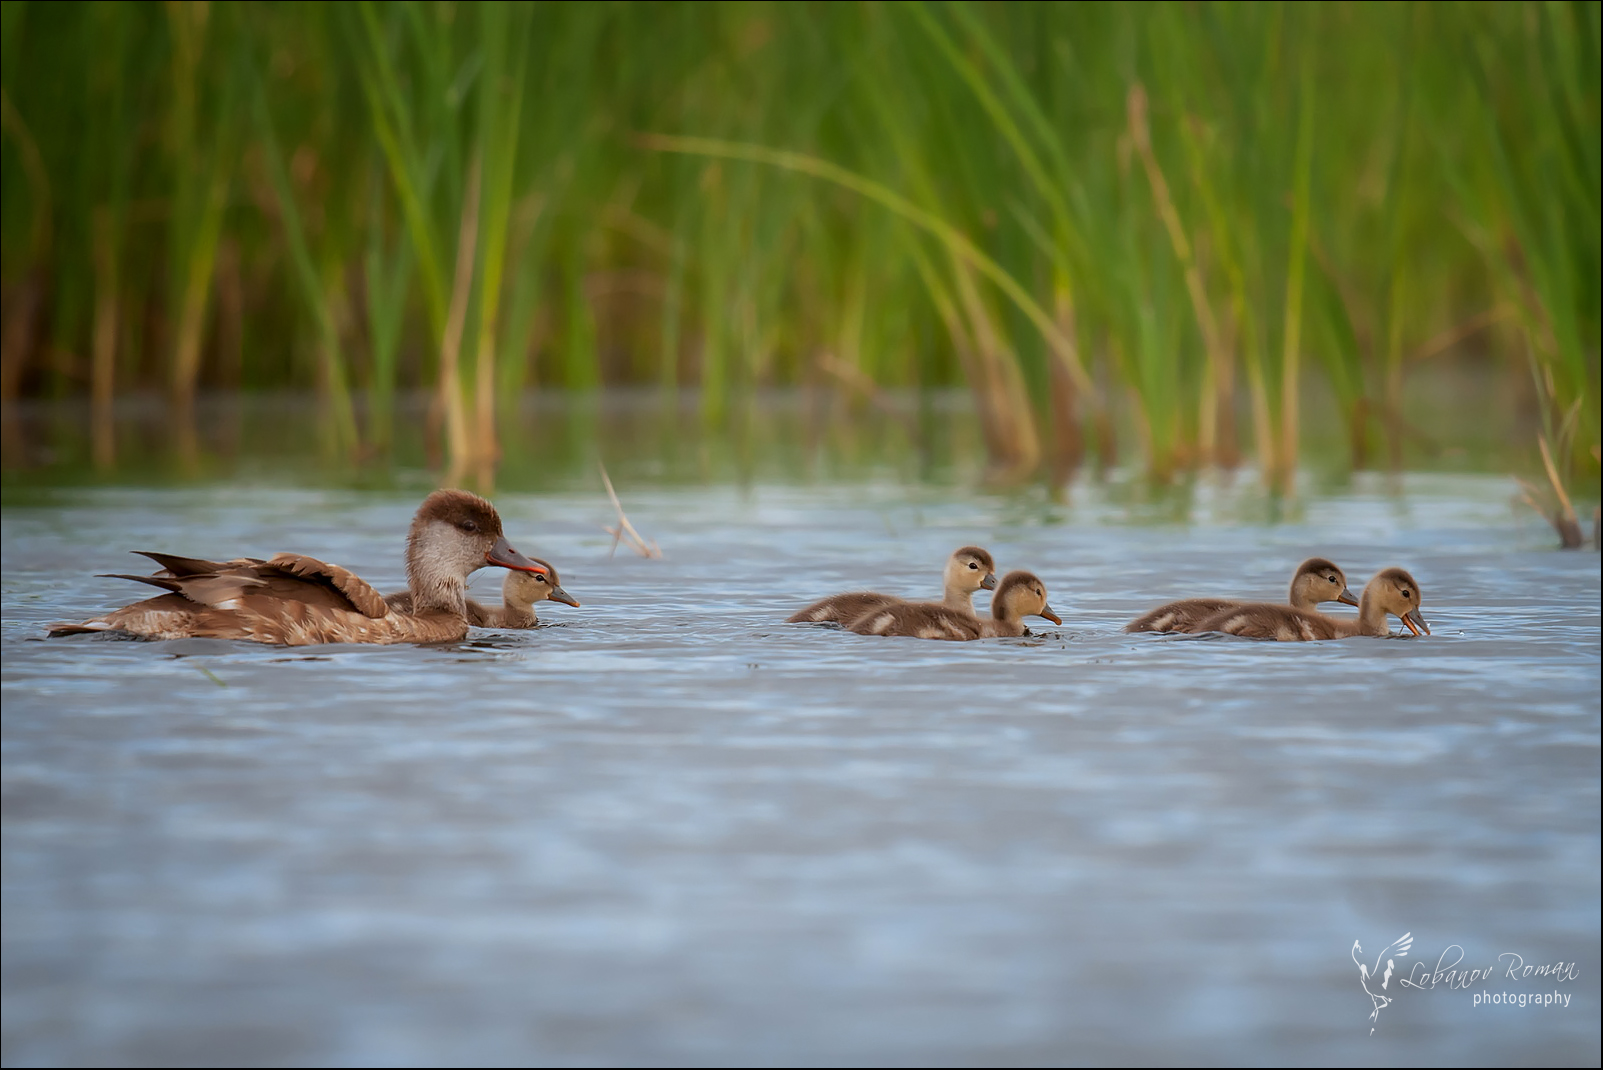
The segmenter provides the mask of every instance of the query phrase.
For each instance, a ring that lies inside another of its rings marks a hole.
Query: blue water
[[[420,495],[247,488],[38,492],[8,505],[3,518],[4,1060],[7,1065],[424,1064],[1597,1064],[1599,1051],[1599,557],[1555,551],[1546,525],[1512,506],[1503,480],[1447,476],[1369,482],[1305,500],[1281,525],[1242,524],[1231,490],[1199,491],[1182,516],[1114,488],[1076,487],[1065,501],[873,485],[624,491],[632,521],[664,549],[662,561],[608,553],[610,509],[600,491],[497,498],[515,546],[554,560],[581,607],[551,606],[534,632],[481,632],[453,647],[283,649],[210,641],[41,640],[43,623],[89,616],[143,595],[130,584],[93,576],[138,567],[130,548],[220,557],[298,549],[350,567],[388,591],[402,586],[402,533]],[[1316,552],[1336,559],[1358,586],[1377,568],[1401,564],[1419,578],[1433,637],[1304,645],[1120,633],[1130,616],[1186,593],[1278,598],[1296,561]],[[1025,639],[956,644],[871,638],[781,620],[810,599],[855,586],[934,596],[944,555],[970,541],[1042,576],[1063,623]],[[1358,940],[1368,961],[1406,932],[1414,941],[1399,973],[1461,946],[1465,965],[1576,962],[1579,976],[1401,990],[1373,1023],[1351,947]],[[1480,992],[1568,994],[1569,1007],[1475,1006]],[[493,600],[499,577],[481,574],[474,590]]]

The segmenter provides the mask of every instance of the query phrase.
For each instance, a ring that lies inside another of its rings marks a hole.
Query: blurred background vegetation
[[[871,414],[890,396],[966,388],[993,472],[1061,479],[1085,458],[1138,463],[1159,483],[1196,469],[1254,461],[1269,485],[1287,486],[1305,455],[1309,380],[1339,413],[1341,434],[1320,444],[1357,467],[1399,464],[1425,365],[1458,364],[1528,420],[1528,463],[1548,494],[1595,496],[1599,464],[1599,3],[448,3],[7,3],[1,6],[3,370],[8,425],[20,400],[86,395],[96,462],[114,462],[114,405],[159,391],[169,420],[185,423],[201,395],[293,389],[316,397],[317,429],[328,450],[385,458],[404,419],[437,427],[441,467],[486,482],[528,392],[642,385],[693,399],[702,427],[740,419],[763,389],[792,386],[837,391]]]

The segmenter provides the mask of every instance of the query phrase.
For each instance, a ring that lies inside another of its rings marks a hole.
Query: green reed
[[[0,15],[0,280],[5,304],[0,398],[89,393],[97,462],[115,464],[109,405],[132,391],[165,390],[182,416],[199,390],[298,388],[316,392],[329,451],[362,456],[391,449],[398,392],[425,386],[436,398],[425,420],[450,477],[488,481],[524,388],[645,384],[696,389],[703,422],[739,426],[753,390],[774,385],[827,385],[868,418],[889,388],[967,386],[997,470],[1062,477],[1087,453],[1112,464],[1120,425],[1135,427],[1134,454],[1158,480],[1251,454],[1269,482],[1288,488],[1305,449],[1303,398],[1338,406],[1352,464],[1407,461],[1411,370],[1421,361],[1499,362],[1569,479],[1596,479],[1599,435],[1599,4],[997,4],[922,1],[859,4],[157,3],[54,5],[8,0]]]

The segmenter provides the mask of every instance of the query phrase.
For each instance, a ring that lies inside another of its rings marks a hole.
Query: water
[[[582,608],[550,607],[534,632],[481,632],[453,647],[275,649],[216,641],[40,640],[43,622],[88,616],[141,595],[93,573],[131,570],[133,547],[212,556],[297,549],[346,564],[388,591],[402,584],[401,535],[421,493],[204,487],[13,493],[4,514],[4,1059],[7,1065],[426,1064],[1596,1064],[1599,1059],[1599,563],[1595,553],[1557,553],[1545,524],[1509,506],[1505,480],[1438,475],[1312,495],[1279,525],[1240,523],[1242,493],[1198,488],[1181,511],[1129,488],[1075,488],[1066,500],[884,485],[623,490],[633,520],[666,558],[607,557],[606,500],[594,490],[498,497],[514,545],[553,559]],[[1155,603],[1190,592],[1279,595],[1296,561],[1316,551],[1342,563],[1355,583],[1391,563],[1415,572],[1434,637],[1318,644],[1122,635],[1121,623]],[[958,644],[867,638],[781,620],[809,599],[857,585],[932,595],[945,554],[970,541],[1042,576],[1065,623],[1024,639]],[[1520,979],[1402,991],[1373,1024],[1351,945],[1370,961],[1405,931],[1415,940],[1401,971],[1461,945],[1464,965],[1578,963],[1576,980]],[[1569,1007],[1474,1006],[1480,992],[1567,993]],[[500,579],[481,573],[474,590],[493,599]]]

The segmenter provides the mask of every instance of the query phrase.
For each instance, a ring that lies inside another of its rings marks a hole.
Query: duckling
[[[164,567],[156,576],[118,576],[169,591],[85,622],[50,625],[51,636],[114,630],[152,639],[199,637],[239,639],[285,646],[345,642],[385,643],[455,641],[467,635],[466,577],[486,564],[529,572],[545,572],[545,568],[515,551],[503,536],[501,519],[490,502],[462,490],[439,490],[429,495],[417,511],[408,534],[406,560],[412,610],[395,611],[377,590],[345,568],[304,555],[283,552],[268,560],[241,558],[222,563],[155,553],[145,554]]]
[[[965,546],[955,551],[948,560],[944,573],[944,599],[940,605],[972,619],[976,618],[972,600],[976,590],[994,590],[997,585],[992,556],[985,550],[975,546]],[[871,592],[849,592],[829,597],[800,610],[787,619],[787,623],[809,622],[813,623],[832,622],[847,624],[873,609],[904,602],[900,597]]]
[[[1294,573],[1289,592],[1289,606],[1311,612],[1322,602],[1335,601],[1354,606],[1359,604],[1348,588],[1343,571],[1330,561],[1322,558],[1311,558],[1300,564]],[[1227,609],[1247,604],[1241,600],[1197,598],[1172,602],[1152,610],[1126,625],[1125,632],[1192,632],[1197,624]]]
[[[1355,636],[1389,637],[1388,614],[1398,616],[1415,636],[1431,633],[1419,610],[1422,600],[1419,585],[1408,572],[1399,568],[1388,568],[1378,573],[1364,588],[1356,618],[1334,618],[1316,612],[1275,604],[1246,604],[1224,610],[1197,624],[1193,632],[1216,631],[1234,635],[1283,641],[1306,641],[1340,639]]]
[[[1029,633],[1021,618],[1037,615],[1058,624],[1063,623],[1047,604],[1045,584],[1033,574],[1025,571],[1013,571],[1002,579],[992,600],[992,619],[984,620],[970,617],[938,603],[896,603],[869,610],[847,626],[850,631],[865,635],[898,636],[957,641],[1000,636],[1021,636]]]
[[[503,607],[486,606],[469,598],[467,602],[467,619],[471,626],[492,628],[533,628],[538,623],[534,604],[545,599],[577,607],[581,605],[561,588],[557,570],[547,561],[537,558],[529,558],[547,569],[549,574],[509,571],[503,583]],[[413,598],[408,590],[386,596],[385,602],[394,610],[409,613]]]

